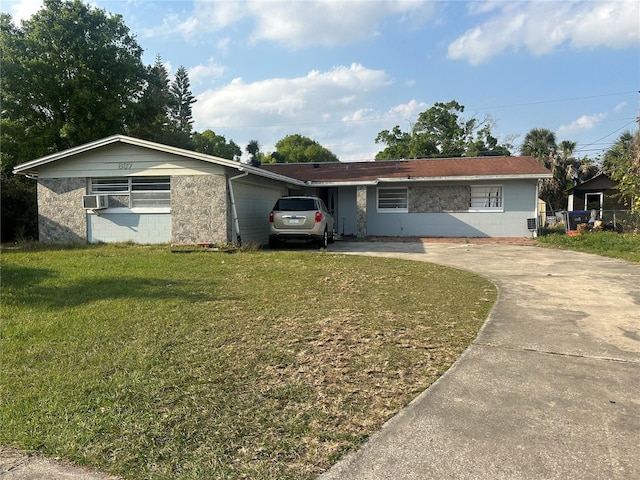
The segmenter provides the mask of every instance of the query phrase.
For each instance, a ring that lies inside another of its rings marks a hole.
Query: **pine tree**
[[[190,133],[192,125],[192,109],[191,105],[197,101],[190,90],[190,83],[187,70],[184,66],[180,65],[176,73],[175,78],[171,84],[170,88],[170,92],[173,97],[173,101],[170,107],[169,112],[172,121],[179,132]]]

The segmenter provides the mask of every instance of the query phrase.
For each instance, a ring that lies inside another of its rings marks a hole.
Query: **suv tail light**
[[[322,212],[318,211],[316,211],[315,214],[315,223],[320,223],[322,221],[323,217]]]
[[[273,210],[271,213],[270,211],[269,218],[269,222],[272,223],[274,222],[274,215]]]

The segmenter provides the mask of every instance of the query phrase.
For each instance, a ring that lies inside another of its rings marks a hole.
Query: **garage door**
[[[171,243],[171,213],[105,213],[101,214],[87,213],[88,239],[90,243],[102,242],[106,243],[123,242],[132,242],[140,244],[148,244]]]

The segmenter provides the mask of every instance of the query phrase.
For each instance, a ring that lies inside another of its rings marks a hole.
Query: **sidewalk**
[[[368,479],[621,479],[640,478],[640,265],[584,254],[533,247],[498,244],[470,244],[420,243],[339,243],[331,250],[427,261],[467,269],[491,279],[499,288],[499,298],[484,328],[459,361],[440,379],[375,434],[361,450],[343,459],[319,479]]]

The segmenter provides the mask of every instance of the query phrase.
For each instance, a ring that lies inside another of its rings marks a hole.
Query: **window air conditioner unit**
[[[83,208],[87,210],[93,210],[104,209],[108,207],[108,195],[83,195],[82,199],[83,203]]]

